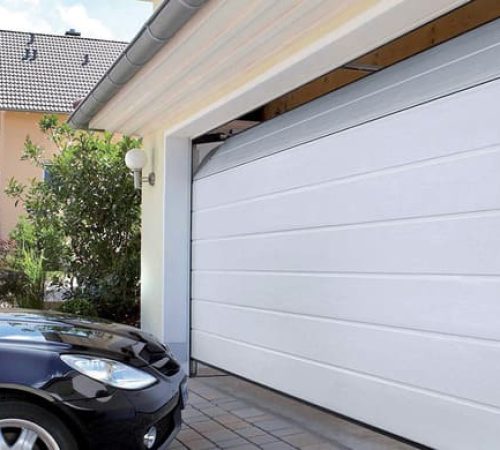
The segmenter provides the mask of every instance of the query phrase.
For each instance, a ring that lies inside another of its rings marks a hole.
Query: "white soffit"
[[[143,135],[162,129],[178,136],[195,137],[237,117],[463,4],[467,0],[252,0],[247,2],[231,0],[212,0],[91,120],[91,127],[131,134]]]

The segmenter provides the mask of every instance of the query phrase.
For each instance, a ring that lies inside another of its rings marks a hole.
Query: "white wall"
[[[144,330],[153,333],[170,346],[175,355],[187,371],[189,356],[189,329],[191,210],[192,153],[190,140],[165,137],[164,133],[159,132],[144,139],[144,149],[148,155],[148,165],[143,171],[143,177],[151,171],[155,172],[157,182],[152,186],[143,181],[142,196],[142,208],[141,309],[142,321],[141,325]]]

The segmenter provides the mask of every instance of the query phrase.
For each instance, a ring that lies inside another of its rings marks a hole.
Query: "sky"
[[[152,4],[148,2],[136,0],[0,0],[0,29],[55,34],[62,34],[69,29],[74,28],[82,33],[82,37],[128,41],[132,39],[153,11]]]

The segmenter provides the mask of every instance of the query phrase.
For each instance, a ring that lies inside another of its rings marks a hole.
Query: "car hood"
[[[32,348],[46,349],[48,347],[62,353],[72,352],[87,353],[133,361],[135,365],[148,364],[164,356],[169,350],[153,336],[135,328],[98,319],[82,317],[48,311],[14,310],[0,310],[0,343],[15,345],[28,345]]]

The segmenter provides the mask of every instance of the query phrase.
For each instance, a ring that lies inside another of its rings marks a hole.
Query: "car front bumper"
[[[81,400],[66,400],[58,403],[61,412],[73,422],[73,430],[78,432],[84,450],[148,450],[144,444],[144,436],[153,425],[157,430],[157,438],[152,450],[165,450],[175,437],[182,427],[181,410],[185,407],[187,387],[185,375],[181,372],[175,376],[161,381],[152,387],[138,391],[130,391],[116,390],[111,396]]]
[[[174,426],[172,430],[164,442],[159,444],[158,450],[166,450],[169,446],[175,439],[177,435],[181,429],[182,423],[181,410],[179,406],[176,411],[175,411],[173,415],[174,421]]]

